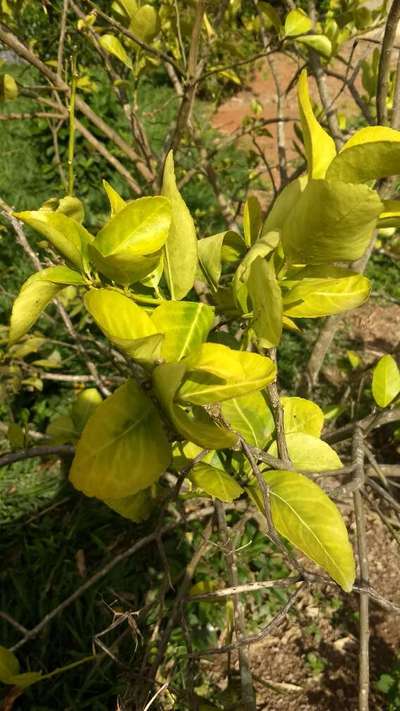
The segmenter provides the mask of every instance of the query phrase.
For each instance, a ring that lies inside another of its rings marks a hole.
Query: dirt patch
[[[301,594],[295,611],[274,633],[250,648],[249,655],[257,696],[257,711],[344,711],[357,708],[358,684],[358,624],[357,620],[358,596],[333,592],[331,588],[320,600],[306,590]],[[367,516],[370,577],[372,586],[383,595],[394,602],[400,604],[400,591],[398,583],[400,557],[397,544],[393,540],[379,517],[373,512]],[[386,612],[371,601],[371,637],[370,648],[372,685],[370,709],[385,709],[384,701],[374,688],[374,683],[383,672],[388,672],[396,660],[396,652],[400,644],[400,626],[397,617]],[[226,684],[226,657],[219,657],[204,663],[207,674],[223,689]],[[350,518],[348,525],[354,543],[354,523]],[[238,710],[241,706],[234,704],[231,709]],[[237,659],[233,665],[237,671]]]

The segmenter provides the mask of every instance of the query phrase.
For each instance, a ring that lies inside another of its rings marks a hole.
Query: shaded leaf
[[[250,247],[255,243],[259,236],[262,224],[262,216],[260,204],[256,196],[249,196],[244,205],[243,222],[243,228],[245,244]]]
[[[122,498],[104,499],[103,502],[110,508],[122,516],[136,523],[139,523],[148,519],[154,509],[155,501],[151,494],[151,486],[150,488],[141,490],[135,494]]]
[[[248,283],[248,289],[252,304],[253,310],[253,316],[252,325],[257,336],[262,342],[262,346],[266,348],[276,347],[280,341],[282,333],[282,298],[281,291],[276,277],[273,258],[265,259],[259,257],[251,264],[250,277]]]
[[[225,400],[221,405],[221,410],[223,417],[234,432],[238,432],[244,439],[249,444],[262,450],[272,436],[275,426],[272,414],[264,399],[263,395],[259,392],[253,392],[234,399]]]
[[[102,396],[96,388],[88,388],[80,392],[73,404],[71,410],[71,417],[77,432],[81,432],[86,424],[88,420],[98,406],[102,401]]]
[[[245,252],[245,244],[238,234],[230,230],[198,240],[198,251],[199,261],[203,272],[208,281],[213,288],[217,289],[221,275],[223,264],[233,264],[239,261]]]
[[[205,463],[201,462],[193,467],[188,477],[195,487],[199,488],[206,492],[209,496],[215,497],[226,502],[231,502],[243,493],[243,489],[236,481],[233,476],[223,470]]]
[[[250,278],[251,268],[254,261],[259,257],[263,258],[270,254],[277,246],[279,242],[280,236],[279,232],[275,231],[263,234],[256,242],[247,253],[236,270],[233,282],[233,291],[236,302],[245,314],[249,311],[248,296],[248,282]]]

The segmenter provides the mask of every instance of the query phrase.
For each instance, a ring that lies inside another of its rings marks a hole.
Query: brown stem
[[[44,445],[42,446],[32,447],[28,449],[14,452],[7,452],[4,454],[0,455],[0,467],[9,465],[16,462],[39,457],[41,458],[49,456],[56,456],[61,457],[69,456],[74,454],[75,448],[71,445],[59,445],[55,446],[49,445]]]
[[[63,0],[63,5],[61,19],[60,28],[60,32],[58,44],[57,63],[57,74],[60,80],[62,80],[64,49],[65,40],[66,32],[67,19],[69,0]]]
[[[391,56],[396,37],[397,28],[400,18],[400,0],[393,0],[388,15],[382,45],[379,64],[378,73],[376,105],[377,113],[377,123],[383,125],[387,125],[387,109],[386,102],[388,93],[390,72]]]

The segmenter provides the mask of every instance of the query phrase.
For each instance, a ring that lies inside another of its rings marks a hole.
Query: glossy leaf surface
[[[179,361],[186,356],[206,339],[214,319],[214,308],[202,303],[165,301],[152,313],[151,320],[154,325],[156,332],[165,334],[161,349],[161,357],[167,361]]]
[[[389,405],[400,392],[400,372],[394,357],[388,354],[381,358],[375,367],[373,372],[372,385],[372,392],[375,402],[381,407],[385,407]]]
[[[327,443],[312,435],[301,432],[292,432],[286,436],[286,440],[290,459],[296,469],[316,472],[334,470],[342,467],[342,464],[336,452]],[[278,452],[276,442],[274,442],[268,450],[273,456],[277,456]]]

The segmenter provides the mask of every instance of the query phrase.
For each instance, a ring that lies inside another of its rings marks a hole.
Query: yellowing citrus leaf
[[[382,211],[382,203],[377,193],[365,185],[323,180],[311,180],[301,194],[284,224],[282,234],[283,247],[287,258],[294,264],[322,264],[337,261],[353,261],[362,256],[370,241],[379,215]]]
[[[312,27],[312,21],[306,14],[303,10],[299,9],[294,9],[289,12],[286,18],[284,28],[285,36],[290,36],[290,37],[304,34],[310,31]]]
[[[338,509],[325,493],[313,482],[304,476],[295,472],[285,471],[273,471],[262,474],[269,487],[272,518],[277,531],[313,561],[319,565],[347,592],[351,592],[355,578],[355,565],[353,553],[344,521]],[[261,495],[258,489],[257,498],[259,506],[263,511]]]
[[[165,301],[152,313],[151,320],[154,325],[156,332],[164,334],[164,338],[161,348],[161,357],[167,361],[179,361],[206,340],[214,319],[214,308],[202,303]]]
[[[326,59],[330,58],[332,54],[332,44],[330,40],[326,35],[320,34],[314,34],[312,35],[308,35],[296,38],[296,41],[302,43],[316,52]]]
[[[130,30],[140,38],[145,41],[149,42],[153,40],[160,31],[160,22],[157,10],[152,6],[146,4],[139,8],[135,13],[130,15],[131,19]]]
[[[223,264],[233,264],[239,261],[245,252],[245,244],[238,234],[230,230],[198,240],[198,254],[200,265],[205,276],[212,287],[216,290],[218,286],[221,275]]]
[[[102,401],[102,396],[96,388],[86,388],[77,397],[72,406],[71,411],[71,417],[77,432],[81,432],[92,414]]]
[[[372,392],[375,402],[381,407],[385,407],[391,403],[400,391],[400,372],[395,360],[391,355],[387,354],[380,359],[374,369],[372,381]]]
[[[214,343],[205,343],[184,360],[187,371],[177,395],[180,402],[201,405],[218,402],[237,397],[253,391],[259,390],[272,381],[276,375],[276,367],[270,358],[254,353],[233,350],[223,345]]]
[[[193,286],[197,267],[197,239],[195,227],[192,217],[176,185],[173,155],[171,150],[166,158],[163,175],[162,194],[170,200],[172,210],[171,217],[171,223],[168,236],[164,249],[164,273],[172,299],[180,300],[188,293]]]
[[[294,467],[300,470],[316,472],[334,470],[342,467],[342,464],[336,452],[325,442],[313,435],[301,432],[292,432],[287,435],[286,439],[289,455]],[[275,441],[267,451],[274,456],[278,456],[277,446]]]
[[[318,437],[320,437],[324,422],[324,414],[317,404],[309,400],[298,397],[282,397],[281,402],[284,413],[284,428],[285,436],[296,432],[300,432]]]
[[[259,257],[251,264],[250,275],[247,287],[252,304],[253,312],[253,316],[252,325],[257,336],[261,341],[263,347],[268,348],[274,347],[278,345],[280,341],[282,333],[282,299],[281,290],[276,277],[273,258],[265,259]]]
[[[314,318],[338,313],[358,307],[368,299],[371,289],[371,285],[368,279],[361,275],[342,268],[323,265],[324,266],[308,267],[297,272],[294,285],[285,295],[283,301],[285,315],[294,318]],[[282,282],[283,287],[286,282]]]
[[[270,439],[275,428],[273,417],[271,412],[262,394],[256,391],[233,399],[225,400],[221,405],[221,412],[224,419],[229,425],[232,430],[239,433],[244,439],[249,444],[262,450]]]
[[[298,99],[302,130],[308,166],[308,173],[310,178],[323,178],[329,165],[336,155],[336,149],[334,141],[318,122],[313,111],[309,95],[307,73],[304,69],[300,76],[298,84]]]
[[[99,39],[99,43],[104,50],[114,56],[118,59],[126,66],[130,69],[132,69],[132,61],[125,49],[121,43],[118,38],[111,34],[103,34]]]
[[[149,518],[155,506],[155,501],[151,494],[151,487],[122,498],[104,499],[103,501],[107,506],[124,517],[136,523],[139,523]]]
[[[233,476],[229,474],[222,469],[212,466],[206,463],[200,462],[193,467],[188,477],[195,487],[201,489],[211,496],[226,502],[231,502],[243,493],[243,489],[236,481]]]
[[[124,208],[126,207],[127,203],[112,186],[105,180],[103,180],[102,183],[110,204],[111,212],[111,218],[118,213]]]
[[[281,235],[276,231],[264,233],[249,250],[239,265],[235,273],[233,284],[233,290],[235,301],[245,314],[249,311],[248,295],[248,283],[250,278],[252,263],[259,257],[265,257],[270,254],[277,246]]]
[[[370,126],[359,130],[347,141],[329,167],[327,174],[327,178],[351,183],[364,182],[381,178],[388,176],[400,174],[400,131],[381,126]]]
[[[171,459],[170,446],[160,418],[154,405],[133,380],[129,380],[98,406],[88,421],[79,440],[70,473],[70,480],[73,485],[87,495],[103,499],[114,499],[132,495],[154,483],[166,469]]]
[[[160,352],[163,335],[158,332],[153,322],[144,309],[140,307],[126,296],[112,289],[105,288],[101,289],[92,289],[85,294],[84,302],[87,309],[106,336],[123,351],[134,359],[152,362],[160,357]]]
[[[0,101],[15,100],[18,96],[18,87],[16,82],[13,76],[6,73],[0,76]]]
[[[243,220],[243,228],[245,244],[250,247],[255,243],[259,236],[260,230],[261,230],[262,220],[261,206],[256,196],[249,196],[244,205]]]

